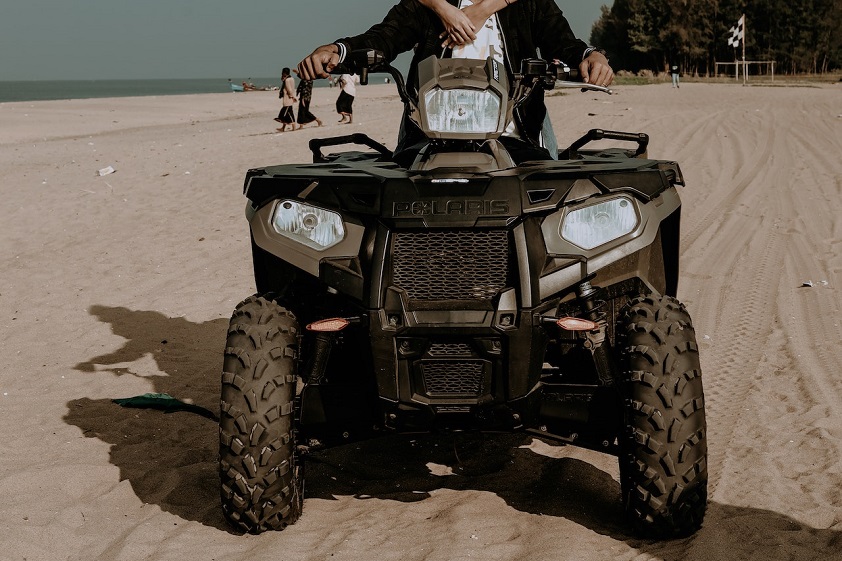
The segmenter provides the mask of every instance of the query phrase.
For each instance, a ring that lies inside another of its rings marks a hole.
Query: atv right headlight
[[[633,232],[638,225],[639,221],[633,202],[627,197],[619,197],[605,200],[571,211],[565,216],[561,226],[560,233],[562,238],[584,249],[590,250]]]
[[[295,201],[285,200],[277,204],[273,213],[271,222],[275,231],[279,234],[318,251],[321,251],[338,243],[345,238],[345,230],[341,215],[337,213]]]

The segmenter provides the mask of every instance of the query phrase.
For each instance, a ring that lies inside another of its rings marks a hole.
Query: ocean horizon
[[[227,78],[203,78],[199,79],[150,79],[56,80],[0,81],[0,102],[36,101],[120,97],[132,97],[232,92]],[[270,78],[230,78],[234,84],[240,84],[244,81],[248,81],[258,87],[278,88],[280,84],[280,77]],[[326,87],[327,81],[321,81]]]

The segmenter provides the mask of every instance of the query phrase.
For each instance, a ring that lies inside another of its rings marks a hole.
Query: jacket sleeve
[[[581,62],[584,53],[588,46],[585,42],[575,36],[568,22],[554,0],[535,0],[537,7],[535,20],[532,22],[535,42],[540,49],[543,58],[547,60],[558,59],[575,67]]]
[[[423,40],[425,29],[429,26],[430,12],[426,9],[416,0],[401,0],[397,5],[393,6],[381,23],[374,25],[367,31],[359,35],[341,39],[337,41],[345,44],[349,51],[360,49],[375,49],[383,52],[387,60],[391,62],[400,54],[409,50]]]

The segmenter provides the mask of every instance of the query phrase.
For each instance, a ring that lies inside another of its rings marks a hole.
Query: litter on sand
[[[103,176],[115,173],[116,170],[111,166],[107,166],[107,167],[101,169],[97,171],[97,176]]]
[[[154,409],[161,410],[167,413],[182,411],[195,413],[210,419],[218,420],[218,416],[211,411],[203,407],[181,401],[165,393],[146,393],[146,394],[128,398],[112,399],[113,402],[123,407]]]

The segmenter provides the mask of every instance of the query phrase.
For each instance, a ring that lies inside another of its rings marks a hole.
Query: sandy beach
[[[613,97],[576,92],[547,99],[560,145],[567,145],[592,127],[649,133],[651,157],[679,161],[689,185],[679,190],[683,201],[680,296],[693,316],[703,365],[709,436],[710,501],[704,527],[691,538],[659,543],[633,537],[622,517],[616,458],[514,435],[482,448],[471,436],[393,437],[323,451],[309,458],[303,517],[284,532],[240,536],[223,520],[218,497],[216,422],[194,413],[122,408],[111,400],[159,391],[216,412],[227,320],[237,303],[254,291],[242,182],[247,168],[309,160],[308,139],[362,131],[393,147],[402,108],[392,85],[358,87],[354,125],[336,125],[335,89],[315,88],[312,110],[326,126],[277,134],[278,92],[0,103],[0,424],[0,559],[11,561],[332,560],[424,561],[501,560],[603,561],[826,560],[842,558],[842,85],[745,87],[736,84],[684,83],[678,91],[667,84],[619,87]],[[109,165],[116,173],[96,176]]]

